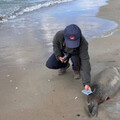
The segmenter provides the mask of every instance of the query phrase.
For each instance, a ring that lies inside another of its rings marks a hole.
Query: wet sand
[[[48,56],[49,56],[45,48],[45,45],[39,42],[39,33],[32,34],[36,28],[37,24],[33,27],[30,23],[24,31],[23,34],[21,30],[24,24],[21,25],[19,19],[16,23],[18,28],[19,26],[19,31],[13,27],[11,31],[11,27],[6,30],[6,32],[10,33],[9,36],[1,38],[3,40],[2,44],[3,48],[6,48],[4,52],[0,49],[3,57],[0,62],[1,64],[0,77],[1,75],[0,84],[0,120],[34,120],[32,119],[39,120],[79,120],[77,119],[85,120],[89,119],[86,109],[86,97],[80,92],[83,88],[81,80],[73,80],[73,73],[71,67],[70,67],[65,75],[57,77],[57,71],[47,69],[45,66],[45,62]],[[89,43],[89,51],[91,60],[92,74],[92,78],[100,71],[106,67],[111,66],[120,66],[120,49],[119,45],[120,31],[120,18],[119,16],[120,12],[119,8],[120,4],[120,0],[111,0],[107,6],[101,7],[100,11],[98,15],[99,17],[112,20],[117,22],[118,26],[117,28],[97,38],[92,39]],[[98,117],[92,119],[99,120],[103,119],[108,120],[119,120],[120,105],[119,100],[120,102],[120,94],[117,94],[114,98],[104,104],[100,105]],[[48,30],[47,35],[52,38],[54,36],[50,36],[51,32],[55,33],[54,29],[52,32]],[[14,36],[16,32],[15,40],[11,37],[13,34]],[[41,41],[47,38],[41,36]],[[1,32],[1,36],[7,35]],[[6,44],[11,38],[11,42]],[[1,25],[4,29],[5,24]],[[41,27],[46,28],[46,26],[44,25]],[[17,40],[19,42],[14,42]],[[30,40],[29,42],[26,40]],[[76,115],[80,114],[80,116]]]

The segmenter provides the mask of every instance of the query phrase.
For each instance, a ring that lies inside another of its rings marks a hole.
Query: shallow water
[[[65,29],[66,25],[73,24],[73,23],[78,25],[81,29],[83,34],[87,40],[89,40],[94,37],[99,36],[108,31],[115,28],[117,25],[115,22],[96,17],[97,12],[98,13],[100,6],[107,4],[105,0],[96,0],[98,1],[90,0],[85,0],[87,1],[81,0],[77,0],[69,2],[54,5],[46,7],[41,8],[33,12],[29,12],[25,14],[21,15],[16,18],[0,24],[0,37],[1,35],[0,43],[1,59],[2,59],[9,54],[10,50],[14,48],[15,52],[19,52],[19,50],[25,51],[23,49],[30,45],[35,44],[40,44],[45,48],[46,54],[51,53],[52,53],[52,41],[55,34],[58,30]],[[3,53],[3,51],[7,51],[9,53]],[[6,54],[7,55],[2,55],[2,54]],[[14,54],[13,57],[15,57]]]
[[[2,18],[6,19],[6,20],[10,18],[14,18],[19,15],[26,13],[24,12],[29,12],[33,11],[37,9],[39,9],[43,7],[49,7],[49,6],[58,4],[71,1],[73,0],[0,0],[0,18]],[[101,0],[99,3],[99,0],[93,1],[94,0],[88,1],[90,0],[83,1],[85,0],[79,0],[81,4],[80,5],[80,9],[88,9],[94,6],[94,7],[97,6],[97,7],[102,5],[106,3],[104,2],[107,0]]]

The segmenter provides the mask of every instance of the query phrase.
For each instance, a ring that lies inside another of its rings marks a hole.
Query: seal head
[[[95,117],[93,116],[97,117],[98,113],[98,103],[95,101],[90,101],[92,102],[88,103],[88,113],[90,117]]]
[[[98,106],[101,101],[102,103],[102,98],[100,101],[100,99],[99,95],[100,97],[99,92],[100,94],[99,90],[99,86],[95,84],[92,86],[91,87],[91,88],[93,92],[92,94],[88,96],[88,113],[90,117],[95,117],[93,116],[97,117],[98,113]]]

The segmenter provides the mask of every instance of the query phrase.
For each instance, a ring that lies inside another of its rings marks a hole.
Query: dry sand
[[[37,64],[27,68],[24,66],[20,67],[19,70],[14,66],[14,70],[9,73],[4,76],[5,71],[4,68],[0,73],[3,77],[0,83],[0,96],[1,94],[0,103],[0,120],[85,120],[90,119],[87,114],[86,107],[86,97],[80,92],[83,88],[81,81],[77,81],[73,79],[73,74],[71,68],[69,68],[66,74],[58,77],[57,71],[47,69],[44,65]],[[119,9],[120,4],[120,0],[111,0],[108,5],[101,8],[98,16],[103,18],[112,20],[117,22],[118,26],[116,29],[111,31],[100,37],[94,39],[90,41],[89,46],[89,51],[91,60],[92,72],[92,78],[100,71],[106,67],[111,66],[120,66],[120,43],[119,45],[120,39],[120,7]],[[120,105],[119,102],[120,98],[118,93],[117,96],[108,102],[101,105],[99,109],[99,113],[98,117],[92,119],[101,120],[103,119],[108,120],[119,120]],[[35,43],[35,45],[40,50],[42,46],[40,46]],[[34,51],[32,54],[36,53],[38,51]],[[8,71],[10,71],[11,68],[8,68]],[[19,73],[20,69],[23,72]],[[13,72],[17,75],[12,75]],[[81,116],[77,116],[78,113]],[[30,49],[28,47],[27,51]],[[111,108],[110,103],[112,106]]]

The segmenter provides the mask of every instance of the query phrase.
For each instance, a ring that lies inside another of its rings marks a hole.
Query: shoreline
[[[120,30],[120,21],[118,16],[118,19],[115,15],[116,18],[113,17],[115,13],[115,11],[114,9],[115,5],[114,6],[114,7],[113,7],[110,6],[114,4],[114,3],[113,0],[111,0],[107,1],[108,4],[104,6],[101,6],[97,15],[95,16],[106,19],[111,20],[117,23],[117,27],[116,28],[109,31],[100,36],[101,37],[107,37],[111,36],[116,32]],[[119,7],[115,8],[116,9],[119,9],[117,8]],[[106,11],[108,12],[103,12]]]
[[[117,5],[115,5],[112,7],[111,7],[114,3],[114,1],[112,0],[107,1],[108,4],[104,6],[101,6],[97,15],[95,16],[106,19],[111,20],[117,23],[117,27],[116,28],[109,31],[103,34],[101,37],[107,37],[112,36],[115,32],[119,31],[120,27],[120,21],[119,16],[113,16],[116,15],[116,11],[113,9],[118,9]],[[108,12],[103,12],[106,11]],[[117,12],[119,12],[118,10]]]
[[[100,9],[99,13],[97,15],[98,17],[114,21],[119,25],[116,28],[105,33],[103,35],[96,38],[91,39],[91,41],[89,43],[89,51],[91,58],[91,62],[93,70],[92,72],[93,76],[99,72],[103,69],[107,67],[113,66],[118,67],[120,67],[119,56],[120,47],[119,46],[119,42],[120,26],[120,17],[118,16],[119,12],[119,7],[120,3],[119,0],[113,1],[115,0],[110,0],[109,2],[108,0],[108,5],[102,6]],[[98,68],[96,69],[93,67],[97,66],[101,67],[98,69]],[[96,65],[99,64],[101,65]]]
[[[119,13],[119,8],[118,6],[120,5],[116,5],[115,2],[116,1],[111,0],[107,2],[110,4],[101,7],[99,13],[97,15],[98,17],[110,20],[115,21],[118,25],[116,28],[105,33],[103,35],[96,38],[93,38],[90,42],[91,47],[93,47],[94,45],[94,47],[100,49],[102,45],[103,43],[104,48],[103,52],[102,49],[98,51],[102,51],[100,52],[95,53],[97,54],[101,53],[99,54],[110,52],[111,50],[111,52],[115,50],[115,49],[119,49],[119,45],[118,44],[119,40],[117,36],[119,35],[116,36],[116,34],[120,32],[120,19],[118,15]],[[96,43],[100,43],[99,46],[96,47],[95,46]],[[118,0],[115,0],[119,3],[117,4],[120,4]],[[110,47],[109,49],[106,47]],[[111,42],[113,44],[113,45],[112,44],[111,46]],[[114,41],[114,42],[111,41],[115,40]],[[113,48],[112,50],[112,46],[113,46]],[[91,45],[93,44],[93,46]],[[111,7],[112,6],[114,7]],[[105,11],[107,12],[104,12]],[[99,47],[100,45],[100,48]]]
[[[117,14],[119,15],[119,5],[120,3],[119,3],[119,0],[116,0],[116,2],[118,3],[118,5],[116,5],[115,1],[112,0],[107,1],[108,3],[107,5],[100,7],[99,13],[96,15],[102,18],[108,19],[113,21],[116,21],[117,23],[120,23],[119,16],[115,16]],[[106,11],[104,12],[104,11]],[[114,17],[113,17],[114,16]]]

